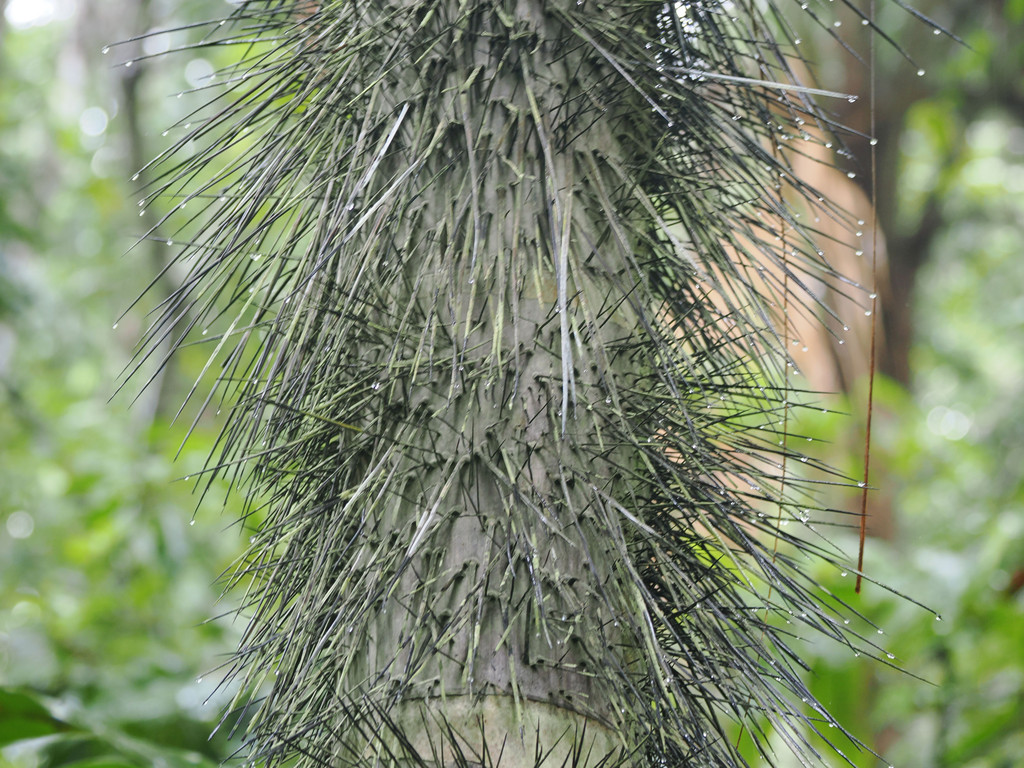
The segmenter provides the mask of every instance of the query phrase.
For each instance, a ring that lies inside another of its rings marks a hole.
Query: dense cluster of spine
[[[216,95],[161,161],[154,190],[175,205],[154,235],[182,244],[170,268],[182,281],[148,336],[211,344],[212,400],[225,398],[223,433],[208,474],[229,476],[243,490],[254,533],[250,551],[232,578],[250,622],[227,678],[238,685],[249,758],[271,765],[514,765],[515,742],[532,744],[533,765],[545,765],[546,716],[564,725],[565,760],[579,765],[730,766],[744,764],[736,743],[742,727],[770,763],[769,733],[810,764],[821,761],[808,735],[836,724],[805,688],[792,635],[817,633],[872,650],[842,622],[841,607],[808,578],[809,562],[837,557],[805,524],[814,505],[809,483],[782,474],[791,450],[783,426],[795,398],[787,386],[785,313],[824,314],[806,285],[841,282],[795,209],[844,220],[792,173],[792,158],[833,130],[790,68],[799,56],[775,4],[637,0],[246,0],[199,44],[236,46],[244,54],[211,85]],[[486,721],[498,709],[511,724],[497,745]]]

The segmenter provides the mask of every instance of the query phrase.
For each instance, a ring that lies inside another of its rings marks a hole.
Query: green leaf
[[[45,705],[32,695],[11,689],[0,688],[0,747],[9,745],[21,741],[62,733],[72,730],[72,726],[53,716]]]

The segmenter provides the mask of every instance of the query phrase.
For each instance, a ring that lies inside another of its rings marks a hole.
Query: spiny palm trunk
[[[801,731],[829,718],[804,688],[774,618],[796,616],[808,627],[843,640],[843,625],[788,552],[820,552],[765,517],[804,519],[778,483],[779,425],[788,394],[769,381],[785,364],[769,306],[785,302],[782,287],[748,277],[760,262],[797,278],[796,269],[830,273],[781,203],[785,153],[764,148],[813,113],[800,97],[777,104],[772,89],[714,81],[714,74],[767,79],[786,74],[763,55],[779,51],[754,12],[736,20],[698,4],[537,0],[282,3],[249,1],[238,11],[239,37],[263,36],[223,108],[193,134],[221,136],[183,165],[185,203],[199,202],[198,237],[180,256],[190,271],[178,298],[203,325],[225,304],[239,308],[221,330],[226,382],[239,381],[238,400],[224,430],[222,472],[241,462],[266,515],[238,581],[250,580],[252,619],[236,661],[244,690],[265,693],[249,729],[253,757],[335,766],[491,764],[504,766],[741,764],[728,720],[745,723],[759,742],[766,717],[796,751],[814,759]],[[785,255],[762,228],[775,219],[791,231]]]
[[[333,600],[324,606],[320,626],[297,646],[307,647],[345,626],[346,639],[313,671],[353,709],[382,709],[423,757],[462,749],[475,761],[501,730],[502,766],[534,765],[538,726],[545,751],[560,743],[548,764],[561,764],[578,731],[601,740],[593,755],[604,758],[624,731],[620,684],[596,673],[628,662],[620,618],[642,612],[640,595],[602,595],[611,583],[632,581],[619,568],[628,544],[619,516],[608,504],[626,493],[619,438],[602,445],[601,425],[614,437],[618,415],[606,400],[641,385],[635,367],[654,362],[625,358],[619,349],[638,327],[638,307],[608,305],[607,284],[618,285],[624,299],[641,278],[632,262],[636,239],[610,233],[609,216],[628,215],[621,169],[635,164],[628,143],[657,141],[656,117],[631,91],[597,90],[615,73],[607,63],[585,55],[553,8],[523,1],[509,20],[479,9],[454,22],[440,13],[416,30],[402,5],[350,12],[375,16],[377,57],[396,68],[360,97],[367,117],[352,121],[352,143],[365,142],[375,167],[351,169],[323,202],[348,214],[315,239],[327,250],[342,231],[349,240],[337,269],[317,271],[311,285],[312,306],[338,312],[344,323],[321,317],[307,347],[292,352],[298,366],[316,360],[307,388],[350,392],[355,371],[358,390],[331,409],[330,419],[359,426],[361,432],[325,431],[324,467],[338,450],[360,469],[342,486],[364,485],[364,492],[339,506],[335,483],[308,488],[353,543],[341,551],[318,520],[289,548],[336,584],[331,594],[360,596],[343,616]],[[349,731],[316,747],[333,762],[399,748],[394,737],[361,746]],[[596,97],[609,98],[617,115],[577,137],[594,117]],[[287,634],[291,642],[311,615],[304,610]],[[325,99],[333,105],[352,96],[336,86]],[[446,744],[440,722],[452,729],[454,744]],[[370,711],[365,724],[376,733],[379,719]]]

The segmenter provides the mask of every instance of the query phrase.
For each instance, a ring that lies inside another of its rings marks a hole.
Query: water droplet
[[[843,331],[849,331],[850,329],[848,326],[844,325],[843,327]]]
[[[852,104],[856,102],[858,97],[856,95],[852,95],[847,98],[848,102]]]
[[[799,45],[802,43],[802,39],[798,38],[797,38],[793,40],[794,45]]]
[[[869,298],[873,300],[877,298],[877,293],[871,293],[870,295],[869,293]]]
[[[856,177],[856,173],[852,171],[851,171],[847,173],[847,177],[851,179],[857,178]]]
[[[101,53],[104,55],[109,54],[110,50],[110,46],[105,46],[101,49]]]
[[[870,24],[870,23],[869,19],[862,19],[861,24],[864,26],[866,26]]]
[[[166,137],[169,135],[169,131],[167,130],[165,130],[161,133],[162,137]]]
[[[209,329],[203,329],[202,334],[204,336],[206,336],[208,333]]]
[[[870,310],[866,310],[864,314],[869,317],[872,315],[872,311]]]
[[[887,658],[890,659],[890,660],[895,658],[894,654],[890,653],[887,653]]]
[[[173,240],[169,239],[166,241],[166,245],[169,246],[173,246],[174,244]]]
[[[118,323],[115,322],[112,326],[112,329],[115,330],[118,328]]]
[[[131,179],[133,181],[137,181],[139,178],[139,174],[137,173],[133,175]]]
[[[859,482],[857,483],[858,487],[862,488],[866,487],[866,483],[862,482]]]
[[[878,629],[877,632],[877,634],[881,635],[885,633],[884,632],[882,629]]]
[[[932,34],[937,36],[940,35],[942,31],[939,29],[934,29]],[[889,766],[889,768],[893,768],[893,766]]]
[[[249,540],[250,544],[254,544],[256,541],[257,536],[253,535],[249,537]]]
[[[842,22],[839,20],[837,20],[833,22],[833,27],[838,28],[842,26]]]
[[[936,614],[935,617],[935,621],[941,621],[943,620],[941,615],[940,614]]]
[[[133,60],[127,60],[124,65],[126,68],[130,68],[133,64]]]
[[[842,573],[841,571],[841,577],[845,577],[849,574],[848,573],[847,571],[843,571]]]
[[[877,138],[874,138],[870,139],[869,143],[871,146],[875,146],[879,143]]]
[[[850,624],[850,620],[848,619],[844,619],[843,622],[845,625],[849,625]]]
[[[189,522],[190,527],[195,525],[195,521],[194,519]]]
[[[921,68],[917,70],[917,76],[922,77],[925,75],[925,69]]]
[[[204,677],[200,676],[196,678],[196,682],[198,683],[202,683]]]

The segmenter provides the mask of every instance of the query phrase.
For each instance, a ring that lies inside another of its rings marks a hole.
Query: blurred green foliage
[[[107,36],[128,37],[136,5],[83,3],[73,7],[73,16],[27,25],[13,23],[53,9],[53,4],[11,3],[0,43],[0,278],[0,687],[0,747],[31,736],[50,737],[4,750],[0,765],[153,765],[158,756],[168,765],[214,764],[226,755],[226,737],[208,740],[225,701],[214,674],[199,684],[195,678],[218,665],[235,643],[238,630],[229,621],[207,622],[225,610],[215,580],[243,548],[215,503],[197,509],[190,483],[175,481],[200,468],[215,439],[214,424],[204,417],[182,455],[174,457],[187,425],[171,423],[201,354],[175,362],[134,402],[143,381],[157,371],[148,363],[137,380],[110,402],[147,320],[143,311],[133,311],[112,326],[151,279],[159,256],[147,242],[131,248],[148,224],[134,213],[131,145],[141,141],[145,153],[160,151],[158,126],[172,123],[182,105],[165,96],[189,86],[182,73],[187,60],[144,65],[145,98],[130,106],[114,65],[118,51],[101,55]],[[128,108],[145,113],[138,135],[132,136]],[[169,26],[191,20],[180,15],[162,19]],[[212,4],[191,11],[208,16]]]
[[[99,48],[144,29],[173,26],[218,13],[223,3],[80,3],[66,15],[28,26],[9,12],[0,42],[0,380],[0,766],[165,766],[213,764],[229,755],[225,728],[207,740],[226,701],[213,670],[238,639],[231,620],[206,621],[229,610],[213,580],[242,552],[244,537],[218,507],[226,489],[217,489],[197,511],[191,483],[174,481],[199,470],[216,437],[216,418],[204,413],[183,453],[174,457],[194,413],[175,421],[176,410],[206,355],[198,348],[160,373],[147,362],[138,381],[109,403],[147,322],[143,304],[112,326],[161,265],[159,238],[131,247],[152,223],[132,205],[134,161],[164,148],[161,130],[186,114],[191,97],[172,99],[215,63],[179,57],[137,63],[138,101],[131,102],[116,48],[105,58]],[[899,162],[881,167],[896,191],[888,217],[895,238],[927,230],[927,250],[913,288],[912,389],[878,381],[872,461],[879,496],[894,518],[894,535],[868,542],[866,570],[871,579],[923,602],[943,619],[870,582],[855,596],[852,577],[822,571],[820,581],[877,625],[880,665],[833,647],[807,647],[811,687],[856,737],[887,757],[884,763],[850,744],[845,750],[854,764],[952,768],[1010,768],[1024,764],[1024,425],[1024,229],[1024,54],[1006,32],[1024,19],[1024,2],[978,5],[972,22],[959,2],[935,8],[971,46],[958,49],[943,38],[940,60],[899,117]],[[828,413],[800,427],[847,450],[839,464],[856,477],[860,457],[848,423]],[[849,553],[856,550],[855,533],[828,531]],[[143,51],[158,52],[173,41],[155,35]],[[154,375],[157,381],[132,404],[141,382]]]

